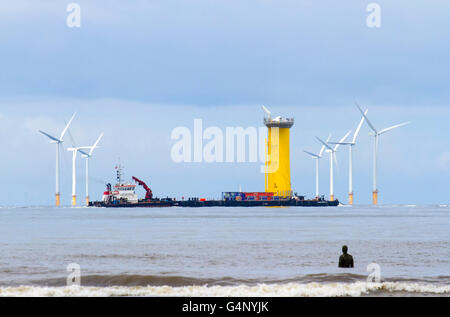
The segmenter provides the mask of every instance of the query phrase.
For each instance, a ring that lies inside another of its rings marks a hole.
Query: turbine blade
[[[334,149],[334,152],[337,151],[337,150],[341,144],[342,143],[344,142],[351,133],[352,132],[351,130],[347,132],[344,136],[336,145]]]
[[[85,155],[87,157],[91,156],[90,155],[84,151],[79,149],[78,148],[78,152],[79,152],[83,155]]]
[[[382,130],[378,133],[380,135],[397,128],[405,126],[409,124],[411,122],[404,122],[406,123],[399,124]]]
[[[76,148],[77,147],[73,137],[70,131],[71,130],[67,130],[68,133],[72,144],[72,147]]]
[[[327,143],[336,145],[338,144],[341,145],[352,145],[355,143],[351,142],[329,142]]]
[[[265,111],[268,116],[269,120],[271,117],[271,112],[267,109],[269,108],[267,108],[263,105],[262,104],[262,109]]]
[[[91,149],[89,153],[89,156],[91,156],[93,152],[99,143],[102,138],[104,134],[105,133],[101,133],[99,137],[94,144]]]
[[[56,143],[61,143],[61,140],[58,139],[52,136],[47,133],[40,130],[39,131],[40,133],[46,136],[52,140],[58,142]]]
[[[371,129],[376,133],[378,133],[376,129],[372,124],[366,115],[361,108],[357,102],[355,102],[356,105],[363,116]]]
[[[320,158],[322,157],[323,153],[325,150],[325,146],[323,145],[319,153]],[[327,145],[328,144],[330,139],[331,139],[331,135],[330,133],[326,141]]]
[[[356,131],[355,132],[352,143],[355,144],[356,142],[357,136],[358,136],[363,124],[365,120],[365,117],[363,116],[358,126]],[[368,110],[367,111],[366,109],[365,114],[367,117]]]
[[[61,134],[60,140],[63,140],[64,137],[72,122],[76,115],[76,111],[72,116],[71,118],[64,129]]]
[[[325,147],[324,144],[321,148],[320,152],[319,153],[319,157],[322,157],[324,150],[325,152]]]
[[[339,143],[345,142],[345,141],[350,134],[351,134],[352,130],[349,130],[339,142],[341,142]]]
[[[320,158],[320,156],[312,153],[305,150],[303,151],[314,158]]]
[[[318,137],[316,135],[316,139],[320,142],[327,148],[332,151],[334,151],[333,148],[331,148],[328,144]]]
[[[335,165],[337,171],[339,174],[339,167],[337,159],[336,152],[333,152],[333,162]]]

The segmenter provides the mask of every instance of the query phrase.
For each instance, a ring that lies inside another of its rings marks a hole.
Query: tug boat
[[[130,182],[123,182],[122,178],[123,176],[123,168],[120,164],[115,167],[116,171],[117,182],[113,189],[110,183],[108,182],[106,190],[103,194],[102,201],[89,202],[89,206],[100,207],[169,207],[173,206],[173,200],[169,198],[164,199],[154,198],[151,189],[146,184],[146,183],[135,177],[131,179],[141,186],[146,190],[146,195],[144,199],[139,199],[136,193],[136,185]]]

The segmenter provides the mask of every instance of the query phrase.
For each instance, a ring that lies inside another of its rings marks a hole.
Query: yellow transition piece
[[[291,197],[293,193],[291,185],[290,158],[290,128],[293,124],[293,119],[287,119],[287,121],[282,120],[278,123],[271,121],[266,122],[269,131],[268,133],[267,148],[266,167],[265,188],[266,192],[273,192],[276,196],[285,197]]]

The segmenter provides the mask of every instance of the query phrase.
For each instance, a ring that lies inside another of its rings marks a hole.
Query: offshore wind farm
[[[303,150],[316,161],[315,168],[315,195],[309,199],[293,190],[291,183],[290,142],[290,131],[294,125],[294,119],[280,116],[273,117],[271,112],[265,105],[261,106],[265,114],[264,124],[267,128],[267,133],[265,153],[265,192],[245,192],[241,189],[237,192],[222,192],[222,199],[191,198],[187,200],[174,198],[159,199],[148,194],[151,190],[144,182],[133,176],[134,181],[143,186],[147,193],[145,199],[136,199],[136,186],[129,183],[124,183],[119,175],[113,191],[112,185],[105,181],[106,189],[102,196],[102,200],[90,201],[89,188],[89,161],[102,138],[105,133],[101,134],[92,146],[75,146],[75,142],[69,130],[76,113],[74,113],[64,128],[59,138],[54,137],[47,133],[39,130],[40,133],[50,138],[50,142],[57,144],[56,173],[56,206],[60,207],[59,177],[60,173],[59,152],[64,142],[63,138],[67,132],[72,140],[72,147],[67,148],[67,151],[72,153],[72,206],[77,206],[77,158],[78,154],[85,158],[86,206],[97,207],[170,207],[174,206],[183,207],[254,207],[261,206],[272,207],[277,206],[281,207],[292,206],[315,207],[337,206],[342,203],[335,197],[335,170],[338,166],[337,152],[340,146],[349,146],[349,152],[349,192],[348,205],[354,205],[353,180],[353,148],[365,121],[373,132],[369,135],[375,136],[373,166],[373,204],[378,205],[377,170],[378,139],[380,135],[408,124],[410,122],[400,124],[378,131],[374,127],[367,117],[368,110],[363,111],[356,102],[357,109],[361,112],[362,117],[350,141],[346,141],[353,131],[348,131],[339,141],[330,141],[331,135],[325,141],[316,135],[316,139],[322,146],[318,154]],[[324,199],[320,192],[319,180],[320,160],[325,152],[329,154],[329,200]],[[120,169],[116,174],[120,175],[124,173]]]

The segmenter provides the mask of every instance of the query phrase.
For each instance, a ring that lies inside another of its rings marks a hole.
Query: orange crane
[[[133,176],[132,179],[146,190],[146,193],[145,200],[152,200],[153,196],[152,191],[146,184],[146,183],[139,179]]]

